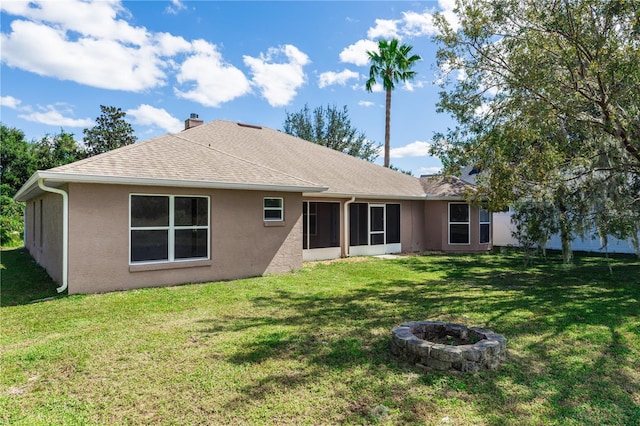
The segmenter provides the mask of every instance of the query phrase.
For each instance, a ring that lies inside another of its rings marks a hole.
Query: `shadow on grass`
[[[23,248],[15,248],[11,249],[3,249],[0,253],[0,280],[1,284],[0,295],[0,306],[10,306],[27,304],[41,299],[58,296],[56,291],[57,285],[49,276],[45,270],[37,264],[28,251]]]
[[[351,381],[355,370],[365,370],[379,379],[367,382],[368,394],[380,395],[381,400],[392,400],[406,422],[419,422],[426,403],[414,394],[416,387],[427,387],[442,398],[457,398],[475,407],[489,423],[558,423],[639,424],[640,410],[637,404],[640,386],[637,368],[640,362],[640,338],[637,333],[640,295],[640,263],[634,259],[615,258],[614,275],[609,275],[606,260],[590,257],[578,258],[574,267],[566,268],[552,261],[544,261],[525,269],[517,256],[448,256],[444,257],[411,257],[379,264],[385,268],[408,269],[415,273],[439,272],[444,279],[425,281],[393,280],[365,282],[339,293],[309,293],[280,290],[267,297],[254,297],[253,303],[257,311],[267,309],[278,314],[265,318],[248,316],[204,322],[208,333],[242,331],[254,332],[256,337],[246,344],[240,344],[228,361],[240,364],[293,359],[305,366],[304,371],[286,371],[260,378],[257,386],[249,386],[229,405],[236,409],[260,399],[282,386],[312,386],[319,378],[342,374]],[[412,368],[388,353],[389,331],[404,320],[438,319],[485,326],[508,337],[509,360],[499,370],[472,375],[449,375],[437,372],[414,375],[403,381],[389,381],[387,376],[406,375]],[[346,421],[357,421],[363,414],[354,412],[354,417]],[[352,390],[351,398],[357,398],[357,392]]]

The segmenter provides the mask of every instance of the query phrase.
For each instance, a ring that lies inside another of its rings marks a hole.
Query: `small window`
[[[470,231],[469,210],[469,205],[465,203],[449,203],[449,244],[470,244],[470,239],[469,235]]]
[[[479,220],[480,236],[479,240],[480,244],[487,244],[491,242],[491,215],[489,211],[480,207],[479,214]]]
[[[283,198],[264,198],[263,211],[263,221],[283,221]]]

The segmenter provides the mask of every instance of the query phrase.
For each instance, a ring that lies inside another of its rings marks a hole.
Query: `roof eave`
[[[200,181],[173,179],[145,178],[136,177],[92,175],[41,171],[37,171],[32,176],[15,195],[14,199],[18,201],[25,201],[32,197],[27,197],[37,186],[37,182],[40,177],[50,182],[67,183],[85,183],[152,186],[179,187],[211,189],[223,189],[265,191],[290,192],[315,193],[325,191],[329,188],[322,186],[265,184],[234,182],[206,181]]]
[[[352,193],[344,193],[328,192],[326,191],[321,193],[310,193],[304,192],[303,195],[304,197],[327,198],[339,198],[350,199],[355,197],[357,199],[369,199],[392,200],[425,200],[425,194],[415,195],[405,195],[383,194]]]
[[[440,196],[436,195],[428,195],[424,198],[429,201],[462,201],[466,200],[465,196],[461,195]]]

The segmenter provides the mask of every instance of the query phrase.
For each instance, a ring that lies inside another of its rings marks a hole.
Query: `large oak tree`
[[[86,150],[87,156],[91,156],[99,154],[137,142],[137,138],[131,125],[125,119],[126,113],[118,107],[100,105],[101,113],[97,118],[95,127],[83,129],[84,137],[84,143]]]
[[[316,107],[312,112],[306,104],[300,111],[292,113],[287,112],[283,128],[284,132],[308,141],[369,161],[374,161],[378,156],[380,146],[374,142],[367,139],[365,134],[351,124],[346,106],[340,109],[332,105]]]
[[[442,15],[436,18],[439,34],[438,66],[445,75],[438,108],[456,118],[458,125],[444,134],[437,134],[434,152],[440,156],[447,170],[453,172],[463,165],[473,165],[483,170],[479,182],[482,196],[487,196],[493,208],[516,204],[525,200],[549,203],[561,217],[569,217],[565,238],[571,238],[570,233],[583,233],[595,228],[602,237],[610,235],[637,240],[640,229],[640,48],[640,3],[632,0],[457,0],[458,26],[452,26]]]

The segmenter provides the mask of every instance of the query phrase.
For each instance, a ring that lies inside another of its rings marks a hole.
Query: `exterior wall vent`
[[[237,123],[238,126],[250,128],[257,129],[262,129],[262,127],[260,126],[254,125],[243,123]]]

